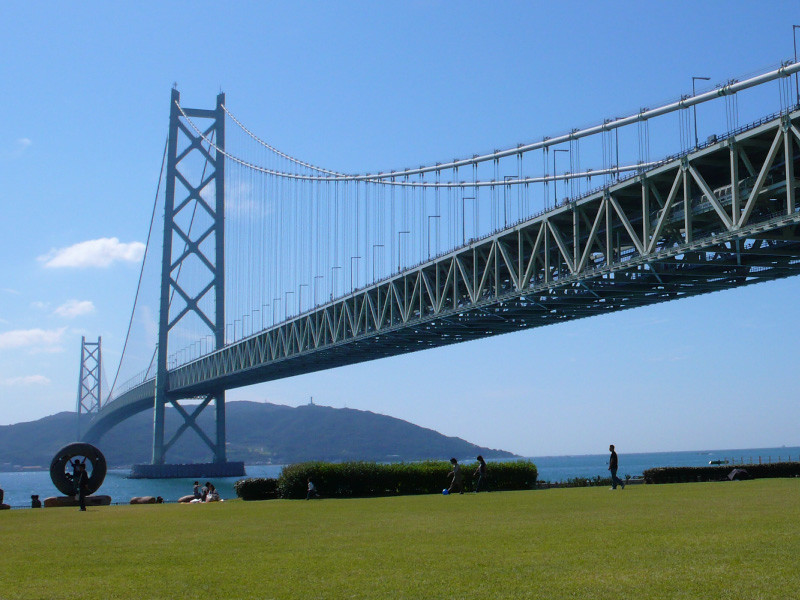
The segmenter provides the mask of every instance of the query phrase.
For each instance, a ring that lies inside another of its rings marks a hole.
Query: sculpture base
[[[59,507],[79,507],[79,502],[75,497],[71,496],[47,497],[43,502],[43,506],[46,508]],[[85,497],[85,506],[108,506],[111,502],[111,496],[103,495],[94,496],[90,495]]]
[[[187,478],[211,478],[240,477],[245,475],[244,462],[225,462],[223,463],[179,464],[168,464],[156,465],[148,464],[134,465],[128,478],[137,479]]]

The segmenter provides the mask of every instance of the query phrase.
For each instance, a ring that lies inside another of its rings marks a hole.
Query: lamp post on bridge
[[[553,175],[554,203],[553,208],[557,207],[557,190],[556,167],[556,157],[558,152],[570,153],[568,149],[553,149],[553,162],[554,170]]]
[[[401,269],[402,260],[401,243],[401,234],[410,234],[410,230],[398,231],[398,274]]]
[[[313,302],[316,307],[318,303],[317,294],[317,280],[320,279],[324,279],[324,275],[316,275],[318,276],[314,276],[314,285],[313,294],[314,298]]]
[[[466,244],[465,218],[465,201],[468,200],[476,201],[476,197],[468,197],[462,196],[462,246]]]
[[[305,287],[309,287],[309,284],[299,284],[298,287],[298,316],[302,311],[301,303],[302,297],[302,288]]]
[[[440,215],[428,215],[427,248],[427,258],[429,259],[431,258],[430,245],[431,223],[431,219],[440,219]],[[438,221],[437,223],[437,231],[438,229]]]
[[[250,313],[242,315],[242,338],[246,337],[252,333],[254,324],[252,315]],[[246,326],[246,319],[250,318],[250,326],[249,330]],[[245,333],[246,330],[249,333]]]
[[[289,311],[288,295],[290,294],[294,295],[294,291],[287,291],[284,295],[284,320],[288,320],[288,309]]]
[[[508,206],[509,202],[507,197],[511,187],[508,180],[516,180],[520,178],[516,175],[506,175],[502,178],[504,179],[503,194],[504,218],[504,223],[507,228],[508,224]],[[518,201],[518,219],[521,215],[521,208]]]
[[[353,262],[361,259],[361,256],[351,256],[351,288],[351,292],[355,290],[356,286],[354,280],[354,273]]]
[[[275,324],[277,320],[275,312],[278,307],[278,303],[280,302],[281,298],[277,297],[279,298],[273,298],[273,325]]]
[[[336,280],[334,276],[334,271],[339,270],[343,269],[342,268],[341,266],[335,266],[331,268],[331,299],[334,299],[333,298],[337,292],[336,285]]]
[[[695,135],[695,149],[699,146],[698,132],[697,127],[697,122],[696,103],[693,107],[694,133]],[[706,77],[692,76],[692,84],[693,96],[696,96],[695,83],[698,80],[710,81],[710,77]]]
[[[372,250],[373,248],[372,257],[373,258],[372,265],[372,276],[373,284],[376,280],[376,267],[375,269],[376,261],[376,252],[377,248],[384,248],[384,244],[373,244]]]

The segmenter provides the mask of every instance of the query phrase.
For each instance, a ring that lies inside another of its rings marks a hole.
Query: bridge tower
[[[225,132],[224,123],[224,94],[218,94],[215,110],[181,108],[179,91],[172,89],[171,97],[165,195],[165,203],[156,378],[154,408],[154,430],[152,454],[153,476],[171,476],[158,473],[158,466],[164,466],[166,452],[187,429],[193,429],[212,451],[214,464],[226,463],[225,389],[214,390],[192,399],[200,402],[195,407],[185,407],[180,404],[181,398],[171,393],[169,385],[169,333],[180,324],[192,320],[194,326],[206,330],[216,349],[224,347],[225,283],[224,260],[224,211],[225,207],[224,162]],[[169,441],[165,441],[165,410],[168,404],[174,407],[184,421]],[[213,403],[215,418],[215,432],[210,436],[197,424],[197,416]],[[184,266],[195,274],[200,273],[201,283],[180,284],[178,275]],[[203,133],[194,130],[195,122]]]
[[[83,335],[81,345],[81,358],[79,376],[76,411],[77,415],[77,440],[81,439],[81,414],[95,414],[99,411],[101,403],[102,379],[101,340],[99,336],[97,342],[87,342]]]

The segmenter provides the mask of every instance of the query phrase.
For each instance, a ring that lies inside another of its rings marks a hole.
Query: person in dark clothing
[[[461,469],[456,458],[451,458],[450,461],[452,465],[452,471],[448,473],[448,477],[452,476],[452,482],[448,489],[448,495],[457,492],[463,495],[463,474],[461,473]]]
[[[0,504],[3,504],[4,496],[4,491],[1,487],[0,489]]]
[[[306,500],[309,500],[313,498],[320,498],[319,494],[314,483],[313,482],[310,476],[307,481],[308,484],[307,489],[307,493]]]
[[[76,485],[80,510],[81,511],[86,511],[85,498],[88,488],[88,483],[89,477],[86,469],[85,464],[81,463],[78,469],[77,476]]]
[[[39,498],[39,495],[31,495],[31,507],[34,508],[41,508],[42,504]]]
[[[618,457],[615,451],[615,447],[613,444],[609,446],[609,450],[611,453],[609,463],[609,470],[611,474],[612,482],[612,489],[616,489],[618,483],[624,489],[625,485],[624,481],[623,481],[617,477],[618,463]]]
[[[483,455],[478,455],[477,460],[479,464],[473,476],[477,476],[477,481],[475,487],[475,493],[479,492],[482,484],[486,491],[488,492],[487,467],[486,463],[482,456]]]
[[[72,477],[74,482],[77,482],[78,474],[81,465],[85,466],[85,462],[79,461],[76,457],[74,461],[70,461],[70,465],[72,468]]]

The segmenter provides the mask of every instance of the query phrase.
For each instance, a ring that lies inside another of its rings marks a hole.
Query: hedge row
[[[278,479],[272,478],[247,478],[235,482],[234,489],[238,497],[247,500],[254,500],[275,499],[279,497],[278,488]]]
[[[734,465],[694,467],[666,467],[647,469],[642,473],[646,483],[678,483],[702,481],[715,481],[726,480],[733,469],[744,469],[753,478],[800,477],[800,462],[783,462],[779,463]]]
[[[344,498],[423,494],[439,492],[449,484],[450,463],[445,461],[427,461],[416,463],[402,463],[382,464],[370,462],[331,463],[309,462],[286,466],[278,479],[247,479],[236,482],[235,489],[238,496],[246,500],[281,498],[306,498],[308,478],[312,479],[319,493],[324,497]],[[535,465],[529,461],[521,461],[489,463],[488,470],[489,485],[491,490],[510,490],[531,489],[535,486],[538,473]],[[465,491],[473,490],[476,481],[473,476],[477,463],[461,465]]]

